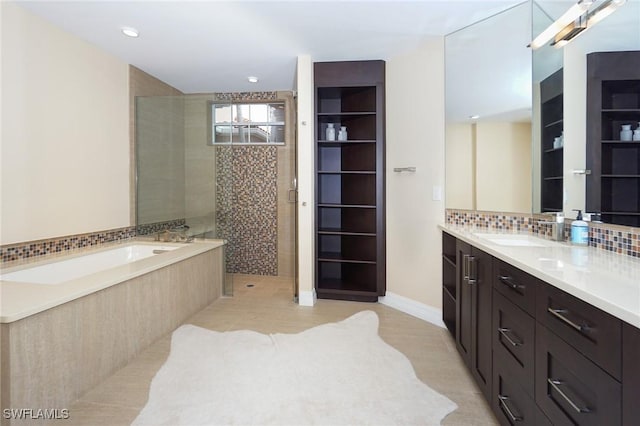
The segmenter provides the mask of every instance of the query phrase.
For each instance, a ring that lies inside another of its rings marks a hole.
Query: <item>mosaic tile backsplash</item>
[[[446,209],[446,223],[461,226],[470,226],[489,231],[506,231],[526,233],[549,238],[551,234],[551,226],[538,223],[542,221],[548,220],[548,216],[538,214],[534,215],[528,214],[487,212],[479,211]],[[640,228],[628,227],[590,222],[589,227],[589,246],[627,256],[640,257]],[[564,235],[566,241],[570,239],[570,219],[566,219]]]
[[[30,259],[35,257],[65,252],[76,249],[99,246],[101,244],[115,242],[129,239],[136,236],[136,230],[134,226],[92,233],[80,234],[49,239],[12,244],[0,246],[0,254],[2,263]]]

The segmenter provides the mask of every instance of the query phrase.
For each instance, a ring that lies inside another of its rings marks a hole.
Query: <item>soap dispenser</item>
[[[578,212],[577,215],[576,220],[573,221],[571,225],[571,240],[572,244],[577,245],[584,246],[588,245],[589,239],[589,231],[588,224],[582,220],[582,211],[578,209],[573,210]]]

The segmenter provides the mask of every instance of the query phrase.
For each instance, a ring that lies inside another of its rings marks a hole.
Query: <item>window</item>
[[[252,145],[267,144],[285,144],[285,107],[284,102],[272,102],[268,103],[248,103],[244,104],[228,103],[211,103],[211,137],[208,143],[212,145],[248,144]]]

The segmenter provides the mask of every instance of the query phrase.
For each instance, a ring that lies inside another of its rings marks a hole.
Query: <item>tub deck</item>
[[[179,247],[177,249],[145,258],[136,261],[93,273],[55,285],[30,283],[13,281],[0,281],[0,323],[10,323],[68,302],[142,275],[163,267],[173,264],[207,251],[220,247],[224,244],[222,240],[215,240],[195,241],[191,243],[179,243],[173,244],[134,240],[119,245],[124,246],[134,244],[154,245],[160,248],[170,245]],[[26,266],[25,265],[3,270],[3,275],[17,271],[63,261],[72,258],[80,258],[86,255],[112,250],[115,246],[94,250],[86,250],[74,255],[40,261]]]
[[[223,241],[189,243],[180,248],[97,273],[56,285],[7,282],[0,283],[3,322],[0,326],[0,408],[51,409],[65,409],[87,391],[118,370],[155,341],[173,330],[188,318],[220,297],[224,278]],[[9,419],[0,416],[0,425],[31,424]]]

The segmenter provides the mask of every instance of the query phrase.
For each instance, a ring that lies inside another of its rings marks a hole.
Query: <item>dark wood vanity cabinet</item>
[[[640,329],[625,323],[623,327],[622,373],[623,377],[622,402],[622,422],[623,426],[630,426],[640,424]]]
[[[456,347],[491,406],[498,421],[504,425],[619,425],[628,426],[640,424],[640,329],[624,322],[613,316],[445,232],[443,236],[443,268],[456,268],[455,313],[454,324]],[[443,286],[451,286],[451,277],[443,270]],[[443,319],[452,317],[443,304]],[[455,261],[451,256],[455,241]]]
[[[315,139],[316,161],[315,173],[316,203],[316,294],[321,298],[376,302],[386,291],[384,150],[385,96],[385,61],[346,61],[342,62],[319,62],[314,64],[315,104]],[[347,138],[339,138],[341,127],[346,127]],[[327,138],[327,128],[334,126],[334,134]]]
[[[456,282],[457,301],[456,330],[456,346],[476,381],[486,398],[490,398],[491,392],[492,359],[491,342],[491,308],[492,304],[491,285],[493,274],[492,257],[486,253],[459,240],[456,244],[458,272]]]

